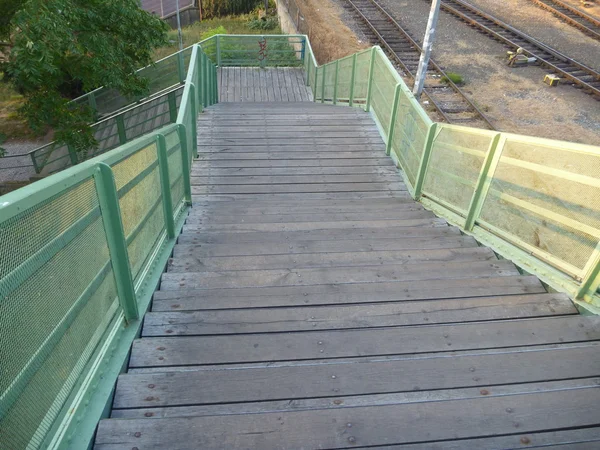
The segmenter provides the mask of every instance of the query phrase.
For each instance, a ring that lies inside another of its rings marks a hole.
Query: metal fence
[[[597,293],[600,280],[600,148],[592,146],[432,122],[381,49],[375,48],[317,67],[309,80],[316,102],[363,107],[372,112],[386,145],[386,149],[401,169],[409,191],[427,207],[530,272],[534,273],[554,288],[566,292],[575,299],[599,307],[600,303]]]
[[[87,448],[98,420],[105,411],[112,386],[125,360],[131,342],[140,329],[143,317],[191,202],[190,167],[192,155],[196,150],[196,114],[202,107],[216,102],[215,67],[196,45],[189,49],[190,62],[182,90],[174,91],[180,96],[175,122],[100,156],[95,157],[2,197],[0,205],[0,449],[38,448]]]

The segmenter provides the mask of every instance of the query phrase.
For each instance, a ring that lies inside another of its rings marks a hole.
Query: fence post
[[[423,152],[418,170],[415,181],[414,194],[415,200],[417,200],[421,197],[423,184],[430,158],[434,140],[437,128],[438,123],[432,123],[429,128]]]
[[[398,109],[399,97],[401,90],[401,84],[399,83],[395,86],[395,90],[390,121],[388,129],[388,137],[386,145],[386,154],[389,156],[391,152],[394,131],[397,115]]]
[[[172,123],[176,123],[177,119],[177,114],[176,93],[175,91],[172,91],[168,93],[168,102],[169,110],[170,122]]]
[[[215,65],[213,68],[213,83],[214,99],[214,103],[212,104],[217,104],[219,101],[218,95],[217,80],[217,68]]]
[[[189,159],[190,149],[187,140],[187,134],[186,128],[184,124],[178,124],[177,129],[179,136],[181,148],[183,180],[184,192],[184,198],[187,205],[192,205],[191,184],[191,178],[190,157]]]
[[[177,55],[178,65],[178,72],[180,83],[185,83],[186,76],[185,69],[185,65],[183,51],[179,51]]]
[[[191,114],[192,124],[191,122],[192,130],[192,136],[193,142],[191,143],[191,147],[193,150],[195,158],[198,158],[197,139],[197,113],[196,108],[193,102],[191,104]],[[190,85],[190,90],[193,97],[196,88],[192,82]]]
[[[321,96],[321,103],[324,103],[325,101],[325,81],[326,69],[326,65],[323,65],[322,68],[322,77]]]
[[[167,233],[167,237],[172,240],[175,236],[175,231],[171,193],[171,188],[169,175],[168,158],[165,135],[159,133],[156,138],[157,154],[159,167],[162,201],[165,220],[165,225]]]
[[[336,105],[337,103],[338,82],[339,68],[339,60],[336,60],[335,69],[334,85],[333,98],[333,104]]]
[[[108,247],[120,305],[123,310],[126,321],[130,322],[139,318],[137,303],[124,232],[123,228],[118,195],[112,169],[106,163],[99,163],[94,174],[95,183]]]
[[[95,97],[95,95],[92,90],[88,95],[88,102],[93,114],[93,121],[97,121],[98,116],[97,105]]]
[[[197,60],[197,73],[196,86],[198,87],[197,92],[197,101],[198,101],[197,105],[200,112],[202,112],[203,108],[203,102],[204,96],[202,86],[202,79],[203,57],[200,47],[198,47]]]
[[[123,144],[127,142],[126,132],[125,127],[123,116],[122,114],[118,115],[117,115],[115,119],[117,127],[118,135],[120,144]]]
[[[506,139],[502,137],[501,133],[497,133],[492,139],[490,144],[479,174],[466,216],[464,227],[465,231],[471,231],[476,221],[479,216],[492,181],[494,173],[500,158]]]
[[[217,66],[221,67],[221,59],[220,40],[220,35],[216,35],[216,52]]]
[[[352,68],[350,84],[349,102],[349,106],[352,107],[354,102],[354,89],[355,79],[356,67],[357,57],[356,53],[355,53],[352,58]]]
[[[316,65],[315,68],[314,82],[313,91],[313,99],[316,103],[317,101],[318,83],[318,68]]]
[[[375,61],[376,47],[373,47],[371,53],[371,58],[370,63],[368,80],[367,95],[365,109],[365,111],[370,111],[371,96],[372,90],[373,79],[374,67]]]

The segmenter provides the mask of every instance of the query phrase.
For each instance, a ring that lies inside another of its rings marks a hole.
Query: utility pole
[[[182,34],[180,17],[179,0],[176,0],[176,10],[177,22],[178,34],[179,46],[179,50],[183,50],[183,41]]]
[[[431,51],[435,35],[435,31],[440,10],[441,0],[433,0],[432,3],[422,50],[417,73],[414,84],[413,93],[416,98],[419,98],[423,90],[427,69],[429,63]]]

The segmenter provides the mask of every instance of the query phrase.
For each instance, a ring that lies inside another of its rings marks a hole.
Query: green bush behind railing
[[[523,268],[539,277],[553,288],[567,293],[586,310],[599,312],[600,260],[600,148],[592,146],[432,122],[383,52],[378,46],[358,53],[309,70],[309,80],[316,102],[362,107],[372,112],[386,145],[386,150],[402,171],[410,193],[428,208]]]

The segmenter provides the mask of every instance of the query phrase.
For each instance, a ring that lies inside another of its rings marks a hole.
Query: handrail
[[[553,288],[569,295],[584,309],[600,313],[600,211],[595,202],[600,198],[600,178],[591,168],[600,165],[600,148],[592,146],[433,122],[405,84],[381,48],[374,47],[316,67],[313,87],[315,102],[361,107],[371,112],[389,153],[401,170],[410,193],[425,206],[526,270],[536,275]]]

